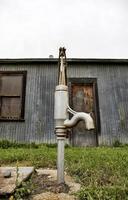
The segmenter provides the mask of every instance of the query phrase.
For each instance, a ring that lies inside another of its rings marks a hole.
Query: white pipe
[[[61,138],[59,139],[58,137],[57,142],[58,142],[58,146],[57,161],[57,183],[60,184],[65,182],[64,179],[64,152],[65,138]]]
[[[92,118],[90,114],[82,112],[77,112],[70,120],[68,119],[65,120],[64,123],[65,126],[71,128],[69,127],[73,127],[81,120],[83,120],[85,122],[86,128],[86,129],[91,130],[89,129],[94,129],[94,123]]]

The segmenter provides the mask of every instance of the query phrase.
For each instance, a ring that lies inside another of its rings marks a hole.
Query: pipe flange
[[[55,133],[63,133],[61,134],[65,133],[64,134],[68,131],[67,130],[59,129],[54,130],[57,132]]]
[[[63,125],[61,126],[56,126],[55,129],[65,129],[67,128]]]
[[[65,126],[59,126],[55,127],[55,133],[60,140],[60,137],[65,138],[67,133],[67,128],[66,130]]]
[[[65,85],[57,85],[56,87],[56,91],[68,91],[68,87]]]
[[[66,136],[61,137],[63,136],[57,136],[57,140],[65,140],[66,138]]]

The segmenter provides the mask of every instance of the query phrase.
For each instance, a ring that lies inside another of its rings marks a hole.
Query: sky
[[[67,57],[70,58],[128,58],[128,0],[0,0],[0,58],[48,58],[50,54],[58,58],[58,50],[61,46],[66,48]]]

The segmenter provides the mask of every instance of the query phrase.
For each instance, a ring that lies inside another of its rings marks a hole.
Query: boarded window
[[[25,92],[26,74],[26,72],[0,72],[0,120],[19,120],[24,119],[24,108]]]

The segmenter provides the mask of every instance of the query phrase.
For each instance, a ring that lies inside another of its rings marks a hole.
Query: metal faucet
[[[75,126],[78,122],[79,121],[83,120],[85,123],[85,125],[86,129],[91,130],[89,129],[94,129],[94,122],[90,114],[88,113],[81,112],[77,112],[71,109],[69,105],[69,98],[67,82],[67,69],[66,54],[66,50],[64,47],[60,47],[59,52],[59,61],[58,65],[59,65],[58,84],[56,87],[55,94],[55,100],[54,113],[55,127],[55,131],[57,138],[58,147],[57,158],[57,180],[58,184],[63,183],[64,183],[64,150],[65,140],[67,133],[67,128],[71,128]],[[70,120],[69,118],[69,114],[70,112],[73,116]]]

